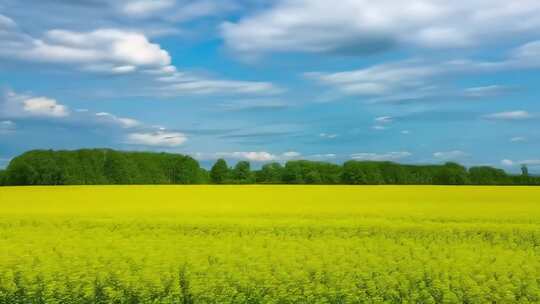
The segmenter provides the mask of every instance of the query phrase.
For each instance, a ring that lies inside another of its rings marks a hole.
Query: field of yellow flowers
[[[0,187],[0,303],[540,303],[540,188],[525,187],[301,186],[95,186],[87,187]]]

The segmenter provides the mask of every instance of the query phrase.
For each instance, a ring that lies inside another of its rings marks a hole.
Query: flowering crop
[[[273,186],[96,186],[92,187],[0,187],[0,303],[540,303],[540,188],[524,187],[439,187]]]

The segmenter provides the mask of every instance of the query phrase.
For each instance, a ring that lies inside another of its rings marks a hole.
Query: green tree
[[[447,162],[439,169],[436,175],[434,180],[435,184],[446,185],[464,185],[469,183],[468,173],[465,167],[453,162]]]
[[[114,184],[131,184],[132,182],[131,176],[128,163],[129,161],[122,153],[115,151],[109,151],[106,156],[106,159],[104,165],[104,173],[109,183]]]
[[[232,178],[235,183],[244,184],[253,183],[252,173],[250,167],[250,163],[246,161],[239,161],[235,166],[233,170],[232,171]]]
[[[263,165],[261,169],[256,174],[256,182],[266,184],[276,184],[283,183],[283,170],[284,172],[283,166],[279,163],[273,162],[275,163],[271,163]]]
[[[490,167],[486,166],[481,166],[479,167],[471,167],[469,170],[469,178],[471,183],[477,185],[496,185],[507,184],[511,183],[507,174],[503,170]]]
[[[214,165],[212,167],[210,172],[210,176],[212,183],[217,184],[224,184],[228,182],[230,173],[230,170],[225,160],[223,159],[218,159]]]
[[[522,164],[521,167],[522,176],[527,177],[529,176],[528,166],[526,164]]]
[[[7,177],[6,180],[6,184],[11,185],[34,185],[37,178],[37,174],[30,164],[27,163],[24,159],[20,157],[15,157],[10,163],[7,169],[6,173]]]
[[[7,175],[5,170],[0,170],[0,186],[6,185],[6,183]]]

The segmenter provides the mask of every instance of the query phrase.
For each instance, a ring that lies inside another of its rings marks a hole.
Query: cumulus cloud
[[[413,155],[409,152],[405,151],[400,151],[402,152],[396,152],[380,153],[382,154],[376,153],[359,153],[351,154],[350,157],[355,160],[376,161],[395,161],[406,158],[407,158]]]
[[[434,157],[441,160],[454,160],[462,158],[468,156],[468,154],[462,151],[458,150],[455,150],[451,151],[437,152],[433,153],[433,155]]]
[[[277,156],[267,152],[231,152],[233,153],[224,154],[224,156],[236,159],[244,159],[252,161],[263,162],[268,161],[272,161],[277,159]]]
[[[43,96],[39,97],[27,95],[7,91],[0,98],[0,117],[14,118],[25,117],[39,117],[60,118],[69,116],[70,114],[68,107],[59,103],[54,99]]]
[[[151,43],[145,35],[141,33],[117,29],[101,29],[85,32],[53,29],[45,32],[42,37],[37,38],[29,35],[20,30],[14,22],[8,23],[0,22],[0,36],[3,41],[3,46],[0,50],[0,56],[38,62],[68,64],[74,64],[85,70],[115,73],[128,73],[140,69],[161,69],[170,66],[171,60],[170,55],[157,44]]]
[[[263,10],[242,18],[235,22],[224,22],[221,27],[222,35],[228,47],[242,53],[259,53],[287,51],[362,54],[382,51],[399,46],[409,46],[432,49],[474,47],[479,45],[494,44],[507,37],[525,36],[537,33],[540,29],[540,22],[537,16],[540,12],[540,2],[533,0],[525,0],[514,6],[505,0],[479,1],[455,1],[447,2],[435,0],[394,1],[344,0],[337,2],[322,0],[286,0],[277,2],[267,10]]]
[[[264,151],[250,151],[248,152],[227,152],[205,153],[194,153],[194,157],[200,160],[212,160],[220,158],[232,159],[237,160],[244,160],[256,162],[284,161],[301,158],[302,154],[298,152],[294,151],[290,151],[279,154],[276,154]]]
[[[504,166],[513,166],[514,164],[515,163],[511,160],[507,159],[503,159],[502,161],[501,159],[501,164]]]
[[[31,115],[36,116],[64,117],[69,115],[69,113],[66,106],[58,104],[56,100],[45,97],[37,97],[33,98],[29,98],[22,101],[23,105],[23,110]]]
[[[502,112],[490,114],[484,116],[485,119],[493,120],[514,121],[527,120],[533,118],[534,116],[528,112],[523,110],[518,110],[514,111]]]
[[[86,72],[122,75],[138,72],[148,77],[148,90],[152,96],[164,96],[222,94],[236,94],[247,95],[276,94],[282,92],[282,89],[269,82],[216,79],[178,71],[171,63],[171,55],[158,44],[151,42],[144,33],[112,28],[99,29],[87,32],[55,29],[46,31],[41,37],[37,38],[23,32],[11,19],[4,17],[0,22],[0,40],[2,44],[0,51],[0,57],[35,62],[54,64],[69,65]],[[147,5],[158,5],[145,1],[129,2],[141,10]]]
[[[34,96],[27,94],[22,94],[11,91],[7,91],[0,95],[0,117],[20,119],[29,118],[67,119],[71,120],[72,123],[76,123],[84,125],[90,125],[97,124],[118,126],[124,128],[132,128],[142,126],[142,123],[135,119],[124,117],[120,117],[110,113],[104,112],[93,113],[87,109],[77,109],[72,113],[67,106],[52,98],[43,96]],[[5,124],[14,123],[6,119]]]
[[[150,146],[163,147],[174,147],[179,146],[186,142],[188,138],[185,134],[178,132],[172,132],[164,130],[158,130],[160,131],[146,132],[136,132],[128,134],[126,139],[126,143],[136,145]]]

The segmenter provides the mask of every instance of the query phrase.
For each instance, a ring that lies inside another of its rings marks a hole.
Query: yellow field
[[[540,188],[525,187],[305,186],[95,186],[91,187],[62,187],[0,188],[0,303],[343,303],[540,303]]]

